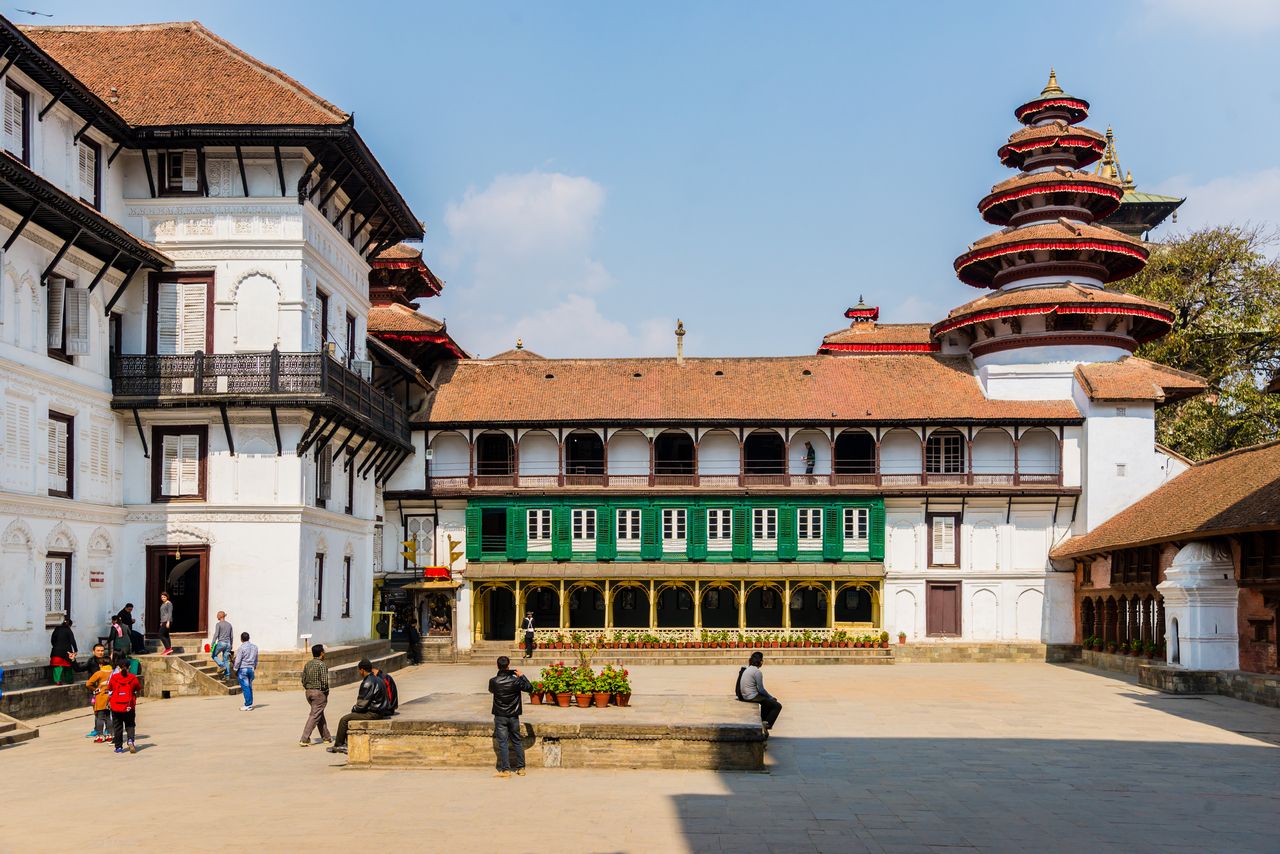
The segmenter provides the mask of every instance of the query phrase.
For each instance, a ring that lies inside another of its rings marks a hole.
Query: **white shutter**
[[[160,282],[157,289],[156,321],[157,327],[157,353],[161,355],[174,355],[180,352],[181,337],[180,332],[179,284],[172,282]]]
[[[21,160],[23,153],[24,130],[23,125],[23,98],[19,93],[15,92],[6,85],[4,89],[4,148]]]
[[[92,147],[81,142],[78,146],[78,160],[80,188],[80,198],[91,205],[96,203],[97,167],[97,151]]]
[[[207,286],[203,283],[181,283],[181,353],[192,353],[206,350],[206,324]]]
[[[178,456],[178,469],[180,481],[179,495],[199,495],[200,437],[196,434],[185,434],[179,437]]]
[[[109,480],[111,471],[110,461],[111,445],[111,435],[109,426],[95,425],[90,428],[89,449],[90,458],[89,463],[90,474],[96,479],[104,481]]]
[[[6,402],[5,421],[5,451],[7,462],[14,467],[29,466],[31,459],[31,423],[32,413],[30,405],[11,400]]]
[[[167,435],[162,438],[162,451],[160,486],[160,492],[162,496],[173,496],[179,494],[181,477],[180,466],[180,458],[181,436]]]
[[[52,349],[61,349],[63,345],[63,328],[64,296],[65,280],[55,277],[50,277],[47,281],[48,310],[47,315],[48,347]]]
[[[955,520],[951,517],[933,517],[932,522],[932,539],[933,563],[941,565],[955,564]]]
[[[87,355],[89,351],[89,319],[90,295],[87,290],[71,287],[64,289],[64,309],[66,316],[66,329],[65,352],[69,355]]]
[[[182,190],[188,192],[199,191],[198,166],[196,153],[189,151],[172,154],[181,158],[182,166]]]
[[[48,460],[49,490],[59,492],[66,492],[68,483],[67,456],[68,435],[66,422],[51,418],[48,422]]]

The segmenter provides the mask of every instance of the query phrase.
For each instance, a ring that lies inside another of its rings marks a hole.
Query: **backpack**
[[[739,671],[735,683],[735,695],[738,700],[746,702],[741,689],[741,678],[746,669],[746,666],[742,666]]]
[[[386,691],[388,710],[395,713],[398,707],[398,692],[394,681],[389,674],[384,671],[381,675]]]

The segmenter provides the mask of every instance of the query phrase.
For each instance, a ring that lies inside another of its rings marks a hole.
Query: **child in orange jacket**
[[[94,743],[101,743],[109,739],[109,712],[108,703],[109,699],[108,682],[112,672],[112,667],[104,662],[96,673],[91,674],[86,684],[94,711]]]

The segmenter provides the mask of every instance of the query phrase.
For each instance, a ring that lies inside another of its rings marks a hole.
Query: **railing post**
[[[204,364],[205,355],[203,351],[197,350],[194,354],[193,383],[193,394],[203,394]]]
[[[280,369],[281,359],[278,344],[274,344],[270,356],[269,376],[270,380],[270,390],[273,394],[279,392],[280,382]]]

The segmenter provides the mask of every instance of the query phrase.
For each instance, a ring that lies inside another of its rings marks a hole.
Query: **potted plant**
[[[907,635],[905,631],[899,631],[898,636],[898,641],[899,645],[906,645]]]
[[[609,704],[611,698],[613,681],[612,674],[613,670],[612,665],[606,665],[599,675],[594,676],[592,697],[595,708],[606,708]]]
[[[570,691],[573,695],[576,703],[581,708],[586,708],[590,706],[595,688],[594,674],[589,667],[579,667],[572,672],[570,683]]]
[[[541,705],[545,689],[541,681],[535,681],[531,683],[530,702],[533,705]]]
[[[629,670],[620,667],[613,670],[610,679],[610,689],[619,707],[628,707],[632,689],[629,679]]]
[[[553,697],[557,706],[562,707],[568,707],[570,703],[570,695],[568,691],[568,671],[563,662],[557,662],[542,670],[540,677],[540,683],[548,696]]]
[[[1149,641],[1145,643],[1144,651],[1147,659],[1151,659],[1155,658],[1158,649],[1156,643]]]

